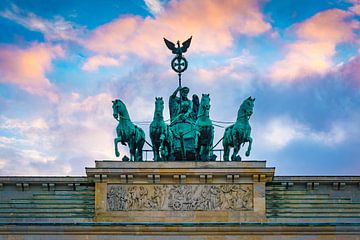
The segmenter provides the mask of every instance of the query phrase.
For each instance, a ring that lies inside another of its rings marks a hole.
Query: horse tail
[[[232,136],[231,131],[233,127],[233,125],[229,126],[225,129],[225,130],[223,138],[223,146],[228,144],[232,142]]]
[[[145,142],[145,133],[143,129],[135,125],[134,124],[135,128],[135,142],[137,142],[141,147],[141,149],[144,144]]]

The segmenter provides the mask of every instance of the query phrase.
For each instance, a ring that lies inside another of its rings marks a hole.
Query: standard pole
[[[181,89],[181,73],[178,73],[179,79],[179,86]]]

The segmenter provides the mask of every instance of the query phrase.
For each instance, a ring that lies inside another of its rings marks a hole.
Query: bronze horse
[[[249,123],[249,119],[253,113],[253,110],[255,98],[250,97],[244,100],[239,109],[236,122],[232,125],[226,128],[223,139],[224,155],[224,161],[229,161],[230,146],[234,148],[231,160],[235,161],[237,160],[241,160],[241,157],[237,155],[240,149],[242,143],[243,146],[247,142],[249,143],[248,148],[245,155],[249,157],[253,140],[250,136],[251,132],[251,127]]]
[[[113,117],[118,121],[118,125],[116,129],[117,136],[114,140],[115,148],[115,154],[117,158],[121,155],[118,150],[118,146],[117,146],[119,142],[124,145],[128,144],[130,152],[130,161],[142,161],[142,149],[144,145],[145,141],[145,134],[143,130],[131,122],[128,112],[124,103],[119,99],[115,99],[112,103],[113,113]]]
[[[153,120],[150,125],[150,136],[152,144],[153,154],[154,155],[153,160],[156,161],[165,160],[169,160],[169,158],[172,153],[172,144],[171,137],[172,135],[169,126],[165,124],[163,116],[164,102],[162,97],[155,97],[155,110]]]
[[[211,149],[213,145],[214,132],[214,128],[211,121],[209,116],[210,106],[210,99],[209,94],[202,94],[201,100],[200,104],[196,124],[195,122],[196,129],[195,146],[198,160],[206,161],[210,159],[210,155],[213,155]]]

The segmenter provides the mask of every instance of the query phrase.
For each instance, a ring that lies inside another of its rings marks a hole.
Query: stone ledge
[[[96,168],[123,168],[121,169],[134,168],[140,169],[147,168],[154,168],[154,167],[163,169],[164,168],[184,168],[188,169],[193,168],[197,169],[200,168],[202,169],[207,168],[233,168],[266,168],[266,161],[237,161],[239,162],[233,161],[208,161],[204,162],[196,161],[160,161],[156,162],[152,161],[138,162],[126,162],[115,160],[96,160],[95,162]]]
[[[101,182],[140,183],[148,183],[155,175],[157,183],[169,183],[176,182],[199,183],[204,181],[204,176],[206,176],[206,182],[210,181],[219,183],[226,182],[266,182],[271,181],[275,171],[275,168],[266,167],[266,161],[260,161],[225,162],[188,162],[184,161],[170,162],[130,162],[108,161],[96,161],[96,168],[86,168],[86,173],[90,181]],[[131,181],[128,180],[130,176]]]
[[[96,223],[70,223],[66,224],[58,223],[36,223],[0,224],[0,236],[5,235],[71,235],[75,234],[79,237],[82,235],[127,235],[129,236],[135,234],[139,236],[147,235],[152,236],[156,235],[159,236],[171,235],[200,236],[219,235],[218,237],[229,235],[238,235],[255,237],[268,236],[295,236],[318,235],[323,237],[346,236],[352,236],[357,237],[360,233],[360,224],[358,223],[261,223],[223,222],[207,222],[161,223],[153,223],[139,222],[133,223],[129,222],[115,223],[100,222]]]
[[[354,183],[360,182],[360,176],[274,176],[273,181],[274,182],[287,182],[285,181],[294,182],[324,182],[328,183],[339,182],[356,182]]]
[[[21,176],[0,176],[0,183],[33,183],[37,184],[48,183],[88,183],[88,179],[85,175],[85,177],[80,177],[76,176],[72,177],[68,176]]]

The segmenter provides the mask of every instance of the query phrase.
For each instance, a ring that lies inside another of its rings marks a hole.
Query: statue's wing
[[[192,35],[190,38],[182,43],[182,48],[181,46],[182,53],[185,53],[189,47],[191,43],[192,37]]]
[[[176,47],[174,43],[170,41],[165,38],[164,37],[164,41],[166,45],[168,48],[169,49],[173,52],[176,50]]]
[[[199,98],[195,93],[192,97],[193,109],[193,111],[196,115],[196,117],[199,109],[200,103]]]

